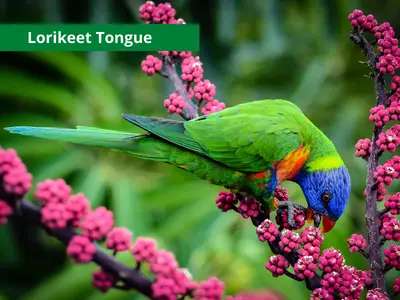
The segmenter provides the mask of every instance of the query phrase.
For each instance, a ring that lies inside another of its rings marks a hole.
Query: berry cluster
[[[149,55],[142,62],[142,71],[148,75],[151,76],[157,73],[173,81],[176,89],[164,102],[164,106],[167,110],[169,114],[175,114],[180,115],[185,119],[188,112],[192,112],[192,116],[196,116],[200,113],[205,115],[222,110],[226,107],[224,103],[214,98],[216,94],[216,87],[208,79],[204,79],[204,73],[203,64],[198,56],[193,56],[191,52],[185,51],[159,51],[160,58]],[[148,24],[185,24],[184,19],[175,19],[176,11],[172,7],[170,3],[163,3],[156,5],[151,1],[148,1],[139,8],[140,18]],[[181,76],[179,81],[176,66],[180,65]],[[165,72],[162,71],[164,65]]]
[[[33,195],[40,204],[40,220],[43,226],[49,231],[61,229],[72,230],[73,234],[67,245],[66,252],[74,262],[82,264],[93,262],[99,250],[95,243],[104,240],[105,247],[112,251],[112,255],[129,250],[137,264],[137,269],[139,273],[142,264],[148,264],[148,269],[155,279],[151,285],[153,299],[176,299],[180,297],[190,296],[196,299],[222,299],[226,285],[215,277],[211,277],[207,280],[199,283],[193,281],[190,273],[186,269],[180,268],[175,256],[170,252],[158,248],[155,239],[139,237],[132,243],[132,233],[129,229],[122,227],[114,227],[114,217],[112,212],[105,207],[101,206],[94,209],[90,209],[90,203],[83,193],[72,194],[72,188],[62,179],[48,179],[38,183]],[[32,177],[14,150],[4,150],[0,148],[0,179],[5,192],[6,200],[0,200],[0,224],[5,224],[9,216],[13,214],[15,205],[29,189],[20,190],[16,188],[5,190],[6,185],[29,187],[31,183]],[[121,278],[107,272],[101,267],[92,273],[92,285],[99,290],[104,293],[121,283]],[[235,205],[238,201],[235,195],[229,192],[220,193],[220,203],[224,203],[222,207],[228,203]],[[7,174],[13,174],[15,170],[24,171],[25,175],[18,177],[24,179],[17,181],[5,181]]]
[[[368,138],[364,138],[366,139],[361,139],[356,143],[355,147],[356,151],[355,153],[357,157],[361,157],[366,158],[370,155],[371,151],[371,140]]]
[[[33,177],[27,170],[25,165],[13,149],[6,150],[0,147],[0,181],[1,179],[0,191],[3,190],[8,194],[14,196],[10,198],[14,198],[17,199],[21,197],[29,191],[32,185],[32,181]],[[0,199],[0,224],[6,224],[10,215],[14,212],[15,203],[10,202],[5,199]]]
[[[390,122],[400,120],[400,76],[395,75],[400,66],[400,53],[399,42],[391,25],[387,22],[379,24],[372,15],[365,16],[361,10],[354,10],[348,17],[354,29],[353,33],[362,35],[364,31],[371,32],[376,40],[376,49],[378,54],[375,58],[374,75],[384,88],[382,77],[385,74],[391,78],[390,91],[384,91],[385,101],[380,100],[377,106],[370,108],[369,120],[373,122],[378,133],[373,142],[368,138],[359,140],[356,145],[356,155],[369,160],[370,154],[377,155],[373,159],[379,158],[384,152],[394,153],[400,145],[400,125],[397,124],[386,130],[382,128]],[[378,202],[384,201],[384,211],[380,213],[378,225],[382,245],[387,241],[400,241],[400,222],[394,217],[400,213],[400,192],[393,195],[387,195],[386,187],[391,186],[393,181],[400,178],[400,156],[394,156],[377,166],[373,174],[373,179],[376,180],[377,198]],[[332,276],[323,281],[323,287],[328,286],[348,297],[358,297],[362,289],[359,283],[363,282],[369,289],[372,282],[371,273],[363,272],[357,277],[353,269],[349,267],[341,270],[334,280]],[[400,253],[398,245],[391,245],[384,251],[384,267],[386,271],[392,268],[400,268]],[[353,234],[347,241],[350,252],[359,252],[368,257],[366,251],[367,243],[363,235]],[[388,299],[388,295],[377,289],[371,289],[367,292],[366,299]],[[340,281],[341,288],[331,286],[340,279],[346,279],[346,284]],[[398,293],[394,283],[394,294]],[[373,60],[369,60],[372,65]]]

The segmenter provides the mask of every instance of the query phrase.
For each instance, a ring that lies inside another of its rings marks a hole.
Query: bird
[[[4,128],[11,133],[105,148],[123,152],[144,159],[167,163],[191,173],[215,185],[222,186],[238,195],[245,194],[251,195],[265,207],[271,209],[286,207],[291,212],[295,206],[306,210],[309,221],[316,213],[322,220],[322,232],[329,232],[334,226],[345,210],[351,191],[351,182],[348,170],[331,140],[307,118],[300,108],[290,101],[279,99],[267,99],[244,103],[186,121],[180,121],[162,118],[127,114],[122,114],[122,118],[147,132],[139,134],[84,126],[78,126],[74,129],[45,127],[17,126]],[[278,201],[274,196],[275,188],[284,181],[291,181],[299,184],[307,202],[307,208],[293,201]]]

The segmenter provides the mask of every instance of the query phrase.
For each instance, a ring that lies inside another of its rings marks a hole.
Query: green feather
[[[256,180],[249,180],[247,172],[263,172],[267,170],[271,170],[275,163],[283,159],[292,151],[298,149],[300,145],[307,146],[311,149],[305,165],[309,171],[328,170],[344,164],[332,143],[301,111],[297,106],[290,102],[283,100],[263,100],[243,104],[185,122],[158,118],[129,115],[122,115],[128,121],[147,131],[150,134],[138,134],[81,126],[76,129],[69,129],[30,127],[22,126],[5,128],[12,133],[111,149],[134,155],[141,158],[169,163],[192,173],[217,185],[245,192],[249,192],[258,197],[263,197],[263,184],[269,184],[269,176]]]

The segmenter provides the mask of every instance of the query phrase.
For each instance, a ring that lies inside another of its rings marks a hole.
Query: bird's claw
[[[314,227],[319,228],[321,222],[322,216],[320,213],[316,212],[313,213]]]
[[[307,209],[305,207],[298,203],[289,201],[281,201],[275,200],[275,205],[277,208],[277,213],[279,214],[281,213],[283,209],[287,209],[288,219],[288,223],[291,227],[295,227],[298,225],[295,220],[295,214],[294,210],[296,207],[296,209],[304,211],[306,214]]]

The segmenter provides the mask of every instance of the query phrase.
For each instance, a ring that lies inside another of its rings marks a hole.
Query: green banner
[[[0,24],[0,51],[174,51],[199,51],[199,26],[191,24],[174,24],[170,25],[150,24],[142,24],[138,25],[128,24],[66,24]]]

